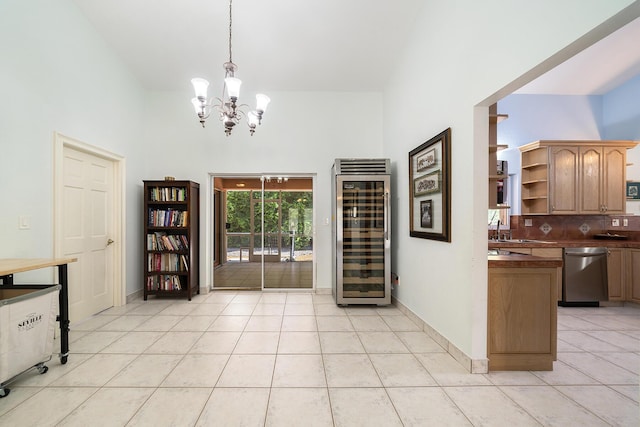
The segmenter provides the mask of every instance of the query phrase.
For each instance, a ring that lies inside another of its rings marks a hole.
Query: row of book
[[[148,216],[148,225],[158,227],[186,227],[188,223],[188,212],[186,211],[172,209],[149,209]]]
[[[187,256],[183,255],[166,253],[152,253],[148,255],[148,262],[147,271],[151,272],[158,271],[189,271]]]
[[[154,187],[149,189],[150,193],[149,197],[151,201],[186,201],[187,197],[187,189],[184,187]]]
[[[174,275],[157,275],[153,276],[148,276],[146,286],[147,290],[155,291],[159,290],[168,291],[179,291],[183,289],[181,284],[181,280],[180,276]]]
[[[189,245],[187,236],[182,234],[178,235],[167,234],[163,232],[147,233],[147,250],[154,250],[185,251],[189,249]]]

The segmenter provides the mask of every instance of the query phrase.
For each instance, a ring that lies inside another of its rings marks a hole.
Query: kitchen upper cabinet
[[[605,212],[609,214],[626,213],[626,152],[627,148],[621,147],[603,147],[604,166],[603,187],[603,192],[602,199]]]
[[[586,214],[620,214],[625,212],[625,186],[626,148],[620,147],[589,147],[580,147],[580,179],[581,187],[579,204],[579,213]]]
[[[578,209],[579,175],[579,151],[577,147],[566,146],[550,147],[550,160],[549,164],[550,172],[550,182],[549,213],[558,214],[568,214],[575,213]]]
[[[522,174],[521,178],[522,192],[522,215],[539,214],[625,214],[626,150],[637,145],[636,141],[537,141],[520,147],[522,158]]]

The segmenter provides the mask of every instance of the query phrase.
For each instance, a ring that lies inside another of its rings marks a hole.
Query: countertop
[[[563,263],[562,259],[556,258],[548,258],[529,255],[511,253],[507,255],[488,255],[488,268],[551,268],[562,267]]]
[[[488,249],[501,248],[507,249],[510,248],[550,248],[585,247],[598,247],[621,248],[633,248],[640,249],[640,241],[634,240],[597,239],[591,238],[593,239],[575,240],[571,240],[535,239],[540,241],[528,242],[502,242],[491,240],[488,241]]]
[[[4,276],[33,270],[48,267],[53,267],[64,264],[72,263],[77,261],[77,258],[73,257],[67,258],[32,258],[10,259],[0,259],[0,276]]]

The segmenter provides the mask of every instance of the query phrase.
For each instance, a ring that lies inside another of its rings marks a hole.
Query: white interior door
[[[65,146],[63,152],[62,179],[63,183],[61,217],[62,222],[61,243],[63,257],[76,257],[78,262],[69,264],[69,310],[71,323],[77,322],[114,305],[114,265],[113,242],[114,164],[110,160]]]

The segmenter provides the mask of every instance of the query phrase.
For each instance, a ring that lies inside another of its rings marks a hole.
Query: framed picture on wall
[[[432,210],[433,203],[433,199],[429,199],[420,202],[421,222],[421,228],[429,229],[433,227],[433,208]]]
[[[416,158],[417,164],[416,172],[422,172],[428,169],[432,166],[436,164],[436,151],[435,147],[428,150],[424,153]]]
[[[441,184],[440,170],[433,172],[426,175],[419,177],[414,180],[414,195],[417,196],[427,194],[440,192]]]
[[[640,200],[640,182],[628,181],[627,180],[626,187],[626,196],[627,200]]]
[[[451,242],[451,227],[450,223],[451,213],[451,127],[413,149],[409,154],[410,237],[415,237],[440,241]]]

